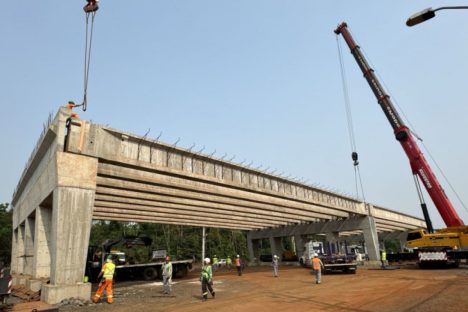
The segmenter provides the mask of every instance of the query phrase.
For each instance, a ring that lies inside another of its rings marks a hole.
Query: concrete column
[[[17,248],[16,256],[17,262],[17,271],[16,273],[20,274],[24,274],[25,244],[25,223],[23,223],[19,225],[18,230],[17,240],[16,244]]]
[[[52,243],[51,233],[52,213],[52,207],[47,207],[39,206],[36,210],[36,216],[34,253],[33,272],[32,271],[33,278],[39,279],[40,278],[46,278],[50,277],[51,255],[50,251]]]
[[[247,236],[247,240],[249,256],[251,262],[255,262],[259,261],[259,253],[258,255],[259,247],[259,241],[251,238],[251,232],[249,232]]]
[[[329,232],[327,233],[326,234],[326,240],[328,247],[329,245],[331,250],[328,250],[327,246],[325,249],[326,254],[327,253],[332,252],[330,253],[334,254],[339,252],[339,232]]]
[[[296,254],[298,257],[299,258],[302,256],[304,248],[304,244],[305,244],[303,236],[301,235],[296,234],[294,237],[295,246],[296,250]]]
[[[51,256],[51,284],[71,284],[78,283],[83,281],[88,246],[92,219],[92,213],[94,201],[94,191],[75,188],[59,187],[54,191],[53,200],[52,227],[52,246],[53,252]]]
[[[67,153],[57,152],[57,186],[53,192],[52,207],[51,230],[49,250],[51,263],[50,270],[50,283],[41,287],[41,300],[51,304],[59,303],[63,298],[76,297],[89,298],[91,293],[91,284],[83,283],[92,218],[95,195],[98,159]]]
[[[17,228],[13,230],[12,240],[12,244],[11,263],[11,271],[12,275],[13,273],[15,274],[19,273],[18,262],[19,257],[18,248],[18,242],[19,232],[18,228]]]
[[[31,217],[27,217],[25,221],[25,228],[24,245],[24,249],[23,274],[32,275],[32,270],[34,258],[34,234],[35,220]]]
[[[278,255],[281,259],[282,248],[281,237],[271,237],[269,238],[270,244],[270,248],[272,256],[273,255]]]
[[[374,217],[368,216],[364,218],[363,234],[368,256],[370,261],[379,261],[380,259],[378,236],[375,224]]]

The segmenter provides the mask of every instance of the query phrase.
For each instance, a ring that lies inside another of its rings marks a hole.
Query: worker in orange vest
[[[110,255],[106,258],[106,262],[103,266],[101,271],[98,276],[98,279],[102,277],[103,278],[100,283],[97,291],[91,300],[95,303],[99,302],[100,298],[105,290],[107,293],[107,301],[110,305],[113,301],[113,287],[112,289],[113,282],[113,278],[115,271],[115,265],[112,260],[112,256]]]
[[[312,262],[312,266],[315,274],[316,280],[316,284],[320,284],[321,282],[321,269],[324,267],[322,261],[319,259],[317,254],[314,254],[314,255],[311,261]]]
[[[238,275],[239,276],[243,275],[242,274],[241,260],[239,255],[237,255],[235,261],[235,265],[237,269]]]

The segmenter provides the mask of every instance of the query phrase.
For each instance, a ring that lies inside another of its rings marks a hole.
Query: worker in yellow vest
[[[112,256],[110,255],[106,258],[106,262],[103,266],[101,271],[98,276],[98,279],[102,278],[97,291],[91,300],[95,303],[99,302],[100,298],[105,290],[107,293],[107,302],[111,304],[113,301],[113,287],[112,289],[113,282],[113,278],[115,271],[115,265],[112,260]]]
[[[213,289],[213,282],[212,278],[213,278],[212,268],[210,264],[210,260],[209,258],[205,258],[203,262],[200,279],[202,283],[202,301],[206,301],[208,297],[208,293],[209,291],[214,299],[215,297],[215,292]]]
[[[386,269],[386,253],[385,249],[382,249],[381,252],[381,267],[382,269]]]

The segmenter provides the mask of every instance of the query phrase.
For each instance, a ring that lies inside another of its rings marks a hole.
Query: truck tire
[[[153,267],[148,267],[144,269],[143,274],[143,279],[146,280],[155,280],[158,275],[158,271]]]

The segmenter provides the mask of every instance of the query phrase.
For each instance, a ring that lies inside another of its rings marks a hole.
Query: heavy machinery
[[[335,271],[341,271],[346,273],[350,273],[354,274],[357,270],[357,263],[355,254],[347,254],[333,253],[330,243],[325,249],[323,242],[315,241],[310,241],[304,244],[303,253],[299,260],[300,264],[305,267],[311,267],[312,265],[311,260],[316,253],[322,262],[324,266],[324,273]]]
[[[342,23],[334,31],[337,35],[341,34],[351,51],[363,74],[392,127],[397,141],[401,144],[409,160],[416,184],[424,216],[428,230],[422,229],[409,233],[407,239],[407,247],[416,251],[420,266],[424,266],[439,263],[458,265],[460,259],[466,259],[468,255],[468,226],[465,226],[448,198],[418,146],[410,130],[403,122],[395,108],[389,96],[385,91],[372,69],[348,30],[346,23]],[[422,182],[445,223],[447,228],[434,232],[427,208],[422,196],[419,180]]]
[[[148,237],[139,237],[127,236],[119,239],[113,240],[108,239],[103,243],[101,248],[90,247],[88,251],[88,257],[86,271],[87,276],[93,281],[95,281],[106,258],[110,255],[113,261],[116,265],[116,277],[120,279],[128,277],[142,277],[146,280],[151,280],[161,277],[161,268],[165,261],[166,254],[166,250],[151,250],[152,239]],[[172,260],[173,270],[173,276],[180,275],[186,275],[192,268],[193,259],[185,260]]]

